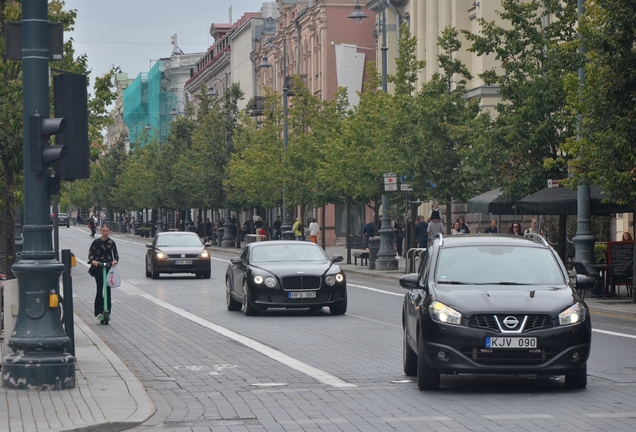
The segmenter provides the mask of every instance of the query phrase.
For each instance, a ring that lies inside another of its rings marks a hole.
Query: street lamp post
[[[586,265],[594,263],[594,248],[595,238],[591,227],[590,204],[590,187],[588,179],[583,183],[577,186],[577,231],[572,241],[575,246],[575,262],[580,262]],[[585,80],[584,68],[580,67],[578,71],[580,87],[584,86]],[[584,12],[584,4],[585,0],[578,0],[578,13],[579,21]],[[581,40],[580,51],[584,52],[584,44]],[[580,130],[577,134],[577,139],[580,139]],[[581,126],[581,120],[579,117],[579,129]]]
[[[382,202],[381,227],[379,231],[380,237],[380,245],[375,264],[377,270],[398,270],[398,261],[395,257],[395,253],[393,247],[393,230],[390,225],[389,208],[389,198],[385,193],[382,197]],[[381,58],[381,66],[382,88],[384,92],[388,92],[387,83],[387,53],[388,49],[387,44],[386,15],[386,0],[381,0],[380,5],[380,31],[382,35]],[[361,9],[360,4],[356,4],[354,11],[347,17],[352,19],[357,24],[361,23],[367,16]]]
[[[283,47],[282,51],[272,43],[271,38],[267,43],[282,55],[283,77],[282,95],[283,99],[283,152],[286,153],[288,145],[288,95],[287,72],[286,57],[287,53],[286,48],[286,39],[282,38]],[[281,227],[282,235],[283,239],[291,240],[294,236],[291,227],[289,210],[286,204],[285,189],[285,185],[283,182],[282,189],[282,203],[283,215]],[[270,68],[272,65],[265,56],[259,66],[262,68]]]

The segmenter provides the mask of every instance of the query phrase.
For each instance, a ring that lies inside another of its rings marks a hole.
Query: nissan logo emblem
[[[504,325],[509,328],[515,328],[519,323],[519,321],[513,316],[507,316],[503,321]]]

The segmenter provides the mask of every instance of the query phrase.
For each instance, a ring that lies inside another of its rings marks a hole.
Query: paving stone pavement
[[[146,424],[148,428],[164,429],[186,427],[192,430],[319,430],[323,431],[342,430],[344,425],[361,430],[404,430],[418,427],[415,421],[438,431],[473,430],[480,420],[484,422],[484,430],[492,430],[492,421],[502,430],[540,430],[549,428],[552,424],[545,421],[561,411],[565,417],[572,417],[566,400],[556,408],[547,397],[544,414],[535,409],[525,417],[519,414],[508,416],[507,412],[524,412],[524,399],[499,406],[494,411],[487,393],[479,393],[490,412],[499,412],[485,417],[474,413],[457,413],[455,407],[439,404],[433,399],[426,404],[430,415],[414,412],[399,385],[383,385],[378,391],[395,393],[394,405],[388,404],[386,396],[375,398],[373,383],[357,382],[358,387],[351,389],[337,389],[308,385],[307,381],[314,381],[301,376],[286,377],[290,388],[267,388],[245,391],[243,385],[229,380],[221,387],[185,391],[179,388],[170,377],[143,377],[145,386],[82,319],[76,314],[75,329],[77,384],[76,389],[44,392],[0,388],[0,431],[119,431],[133,428],[143,423],[165,404],[171,411],[187,413],[183,418],[202,418],[201,402],[206,400],[206,420],[180,421]],[[587,303],[593,312],[636,319],[636,305],[626,300],[606,300],[588,299]],[[401,269],[396,271],[373,271],[364,265],[342,264],[346,272],[395,280],[404,274],[404,260],[400,259]],[[563,430],[596,430],[584,419],[563,426]],[[460,406],[462,400],[476,397],[469,391],[458,391],[455,398]],[[326,250],[330,256],[337,254],[346,255],[344,248],[333,247]],[[362,392],[368,404],[362,409],[356,404]],[[603,424],[611,426],[613,418],[609,412]],[[617,429],[625,431],[624,424],[616,422]],[[215,407],[217,415],[211,415],[208,407]],[[403,418],[394,416],[396,412],[406,413]],[[179,394],[179,398],[169,398],[170,393]],[[276,371],[269,371],[272,377],[276,377]],[[535,398],[546,397],[545,392]]]

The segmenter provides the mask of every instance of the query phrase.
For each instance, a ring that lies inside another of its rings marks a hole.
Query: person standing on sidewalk
[[[296,221],[293,226],[292,229],[294,233],[294,235],[297,241],[301,241],[302,240],[303,232],[303,226],[300,217],[297,217]]]
[[[115,242],[109,238],[110,230],[109,226],[103,225],[101,229],[101,237],[94,240],[90,247],[88,257],[88,263],[90,264],[89,273],[95,278],[96,284],[96,295],[94,305],[94,311],[95,317],[100,317],[104,309],[103,290],[103,272],[102,268],[98,267],[99,263],[104,262],[110,262],[112,267],[118,263],[119,257]],[[111,296],[111,288],[107,286],[108,304],[108,310],[112,315]]]
[[[309,234],[312,242],[317,244],[317,241],[320,230],[319,226],[315,218],[312,218],[311,223],[310,223],[308,228],[309,230]]]

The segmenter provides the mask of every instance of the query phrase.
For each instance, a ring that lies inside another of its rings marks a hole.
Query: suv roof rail
[[[536,241],[541,243],[546,246],[550,246],[546,239],[538,233],[534,233],[526,232],[525,234],[524,232],[524,237],[529,238]]]

